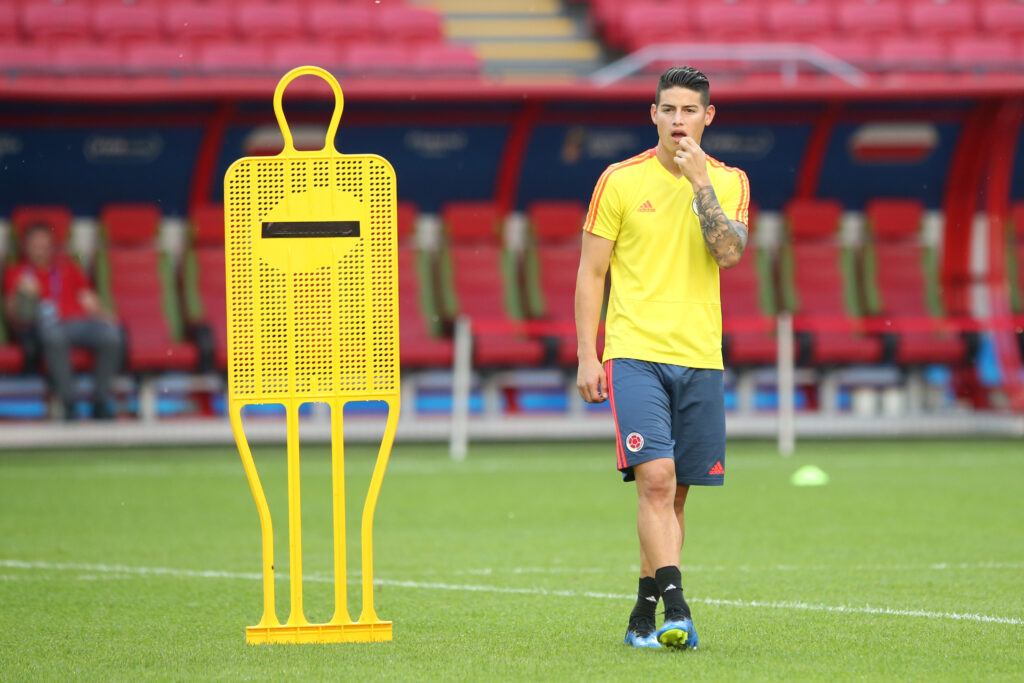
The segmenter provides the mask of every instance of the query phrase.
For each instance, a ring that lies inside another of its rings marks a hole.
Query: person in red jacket
[[[14,326],[24,331],[34,332],[42,349],[50,382],[63,408],[65,420],[74,417],[74,389],[70,354],[72,348],[86,348],[94,353],[94,379],[93,416],[99,418],[110,418],[114,415],[111,388],[113,378],[118,369],[122,352],[121,333],[113,315],[105,309],[87,277],[72,259],[59,251],[51,227],[43,223],[28,226],[23,239],[23,259],[5,273],[4,286],[6,313]]]

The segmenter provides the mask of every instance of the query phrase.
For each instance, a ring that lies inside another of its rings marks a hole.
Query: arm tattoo
[[[748,231],[744,224],[728,218],[721,207],[712,185],[707,185],[695,190],[695,201],[701,229],[707,249],[719,266],[730,267],[738,262],[747,243]]]

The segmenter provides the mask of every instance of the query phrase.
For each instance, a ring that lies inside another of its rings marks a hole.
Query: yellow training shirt
[[[701,232],[691,183],[686,178],[676,178],[658,161],[654,148],[605,169],[595,188],[583,230],[615,242],[610,264],[612,286],[607,317],[604,359],[627,358],[699,368],[723,369],[721,340],[722,332],[718,266],[706,248]],[[745,173],[707,156],[707,171],[726,217],[748,224],[749,183]]]

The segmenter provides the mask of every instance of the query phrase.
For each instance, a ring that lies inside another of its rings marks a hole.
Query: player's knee
[[[674,467],[666,466],[661,463],[673,464],[671,460],[658,460],[644,464],[651,466],[644,468],[642,475],[637,477],[639,497],[646,502],[667,503],[673,500],[677,486],[675,476]]]

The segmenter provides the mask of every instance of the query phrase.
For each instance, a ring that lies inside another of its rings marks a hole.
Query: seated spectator
[[[74,415],[74,393],[71,354],[72,347],[89,349],[94,355],[94,379],[93,416],[102,419],[113,418],[112,380],[119,367],[122,352],[121,333],[113,315],[105,309],[87,277],[71,258],[59,252],[50,226],[40,223],[28,227],[23,238],[22,260],[5,273],[4,288],[6,312],[14,327],[24,333],[34,333],[41,348],[50,382],[63,408],[63,417],[70,420]]]

